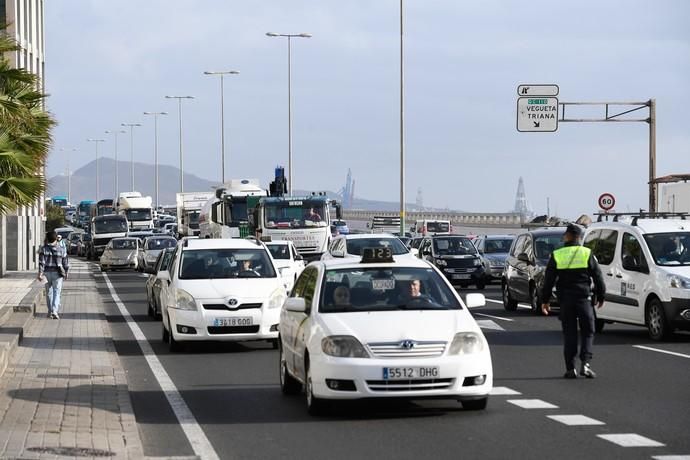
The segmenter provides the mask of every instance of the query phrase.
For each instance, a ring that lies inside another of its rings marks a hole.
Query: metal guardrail
[[[406,215],[406,222],[410,223],[408,226],[412,225],[415,220],[421,220],[425,219],[434,220],[449,220],[454,225],[485,227],[499,227],[508,228],[512,227],[519,228],[525,223],[525,219],[521,214],[513,213],[479,213],[443,212],[434,211],[430,212],[408,212]],[[375,216],[399,217],[399,211],[343,210],[343,218],[347,220],[364,221],[370,221]]]

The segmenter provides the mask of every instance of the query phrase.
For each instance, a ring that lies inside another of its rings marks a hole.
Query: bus
[[[85,228],[89,228],[92,214],[92,209],[96,207],[96,202],[92,200],[84,200],[79,203],[77,210],[77,223],[80,227]]]
[[[68,202],[67,197],[63,196],[54,196],[49,199],[50,204],[57,207],[64,207],[68,206]]]

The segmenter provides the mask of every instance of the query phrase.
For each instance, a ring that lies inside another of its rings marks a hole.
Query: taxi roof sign
[[[391,249],[387,247],[368,247],[362,249],[362,256],[361,263],[381,263],[394,262],[393,254]]]

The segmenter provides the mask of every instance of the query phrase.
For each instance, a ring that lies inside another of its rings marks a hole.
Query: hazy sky
[[[265,37],[265,32],[312,33],[314,38],[292,40],[294,188],[337,191],[343,186],[348,166],[356,181],[356,196],[397,202],[399,195],[399,2],[395,0],[202,0],[192,1],[170,0],[55,0],[46,2],[46,77],[50,108],[60,122],[55,132],[55,149],[49,161],[49,176],[64,172],[67,163],[61,148],[77,148],[70,163],[74,169],[95,158],[95,148],[86,138],[105,138],[101,153],[114,157],[114,142],[102,131],[118,129],[123,121],[145,123],[134,134],[136,160],[153,164],[153,120],[142,111],[169,111],[159,122],[160,163],[179,165],[177,103],[163,98],[167,94],[196,96],[183,107],[185,171],[212,180],[220,180],[220,93],[218,77],[203,76],[205,70],[239,70],[242,74],[225,78],[226,178],[256,177],[267,187],[276,164],[287,165],[287,42],[283,39]],[[596,197],[603,191],[615,193],[621,210],[647,207],[648,125],[644,123],[561,123],[557,133],[517,133],[516,128],[516,86],[521,83],[558,83],[561,101],[644,101],[656,97],[658,174],[690,173],[690,26],[690,3],[686,0],[511,1],[405,0],[406,189],[408,201],[414,202],[418,187],[423,191],[425,205],[488,212],[511,211],[519,175],[524,177],[528,198],[537,212],[545,212],[547,195],[558,214],[570,216],[595,210]],[[120,136],[120,159],[130,159],[128,134]],[[577,115],[604,115],[580,111]]]

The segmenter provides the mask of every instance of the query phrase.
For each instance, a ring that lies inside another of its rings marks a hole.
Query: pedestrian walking
[[[590,366],[595,328],[594,304],[600,309],[604,304],[605,284],[599,265],[591,250],[579,244],[583,231],[578,225],[569,224],[563,237],[564,246],[553,252],[547,265],[541,297],[542,301],[542,312],[547,316],[550,311],[549,301],[554,284],[560,308],[560,317],[564,338],[564,355],[566,370],[564,378],[578,378],[574,360],[578,352],[578,324],[579,322],[580,375],[589,378],[595,378],[596,374]],[[592,280],[594,284],[594,298],[592,294]]]
[[[69,267],[69,260],[65,248],[59,244],[56,232],[51,231],[46,234],[45,244],[39,250],[39,265],[38,280],[47,282],[45,285],[48,311],[48,317],[55,319],[59,319],[60,298],[63,280],[67,278]]]

